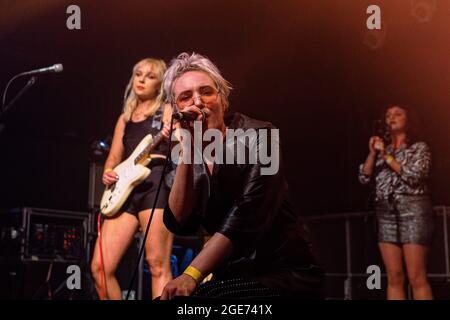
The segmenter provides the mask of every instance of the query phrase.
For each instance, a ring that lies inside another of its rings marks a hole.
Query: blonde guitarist
[[[107,187],[117,182],[121,177],[114,171],[115,167],[130,156],[144,137],[151,133],[153,137],[162,132],[164,139],[151,151],[151,160],[147,167],[151,170],[150,175],[132,191],[118,213],[105,219],[101,227],[101,247],[98,238],[95,246],[91,269],[96,284],[96,288],[101,299],[122,299],[122,292],[115,275],[116,270],[122,257],[131,243],[135,233],[139,228],[145,231],[147,226],[159,182],[163,169],[163,165],[168,146],[169,122],[171,115],[171,108],[162,104],[161,83],[166,67],[164,61],[150,58],[138,62],[134,67],[132,75],[125,92],[125,98],[123,111],[118,120],[115,128],[110,152],[105,164],[105,168],[102,181]],[[172,279],[170,268],[170,258],[173,236],[166,228],[162,219],[163,210],[166,205],[170,189],[163,183],[145,246],[146,257],[151,273],[152,296],[156,297],[160,295],[166,283]]]

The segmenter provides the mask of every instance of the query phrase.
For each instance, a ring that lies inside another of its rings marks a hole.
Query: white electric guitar
[[[106,187],[101,200],[100,207],[102,213],[107,216],[114,216],[120,209],[134,188],[146,179],[152,171],[146,166],[151,162],[150,153],[155,147],[159,145],[163,138],[162,132],[161,132],[153,138],[151,134],[146,135],[128,158],[113,169],[119,176],[119,180],[109,186]]]

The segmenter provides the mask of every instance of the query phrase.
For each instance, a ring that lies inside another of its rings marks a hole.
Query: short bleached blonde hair
[[[189,71],[200,71],[204,72],[209,76],[210,76],[215,83],[219,92],[224,109],[227,110],[229,106],[229,95],[232,88],[230,83],[222,76],[219,70],[208,58],[196,53],[189,54],[184,52],[182,53],[176,58],[172,60],[169,67],[165,73],[162,86],[165,94],[166,101],[170,103],[173,107],[175,104],[175,98],[173,92],[174,83],[181,75]]]

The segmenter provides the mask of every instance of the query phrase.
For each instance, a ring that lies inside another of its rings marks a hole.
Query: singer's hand
[[[369,145],[369,150],[371,155],[374,156],[376,154],[377,150],[375,148],[375,144],[378,140],[380,138],[376,136],[372,136],[371,138],[370,136],[368,147]]]
[[[169,300],[176,296],[189,296],[196,290],[197,284],[195,280],[190,276],[185,274],[181,274],[180,276],[174,279],[167,283],[161,295],[160,300]]]
[[[183,108],[183,109],[179,111],[185,112],[197,114],[197,118],[194,120],[199,121],[203,121],[203,115],[202,110],[195,105],[194,105]],[[189,120],[188,125],[193,126],[193,124],[191,120],[190,122]],[[181,121],[182,123],[186,123],[186,121]]]

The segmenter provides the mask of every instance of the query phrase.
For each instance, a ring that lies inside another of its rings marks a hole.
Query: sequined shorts
[[[430,245],[433,238],[435,223],[435,215],[429,197],[425,195],[395,195],[392,200],[378,200],[376,203],[376,212],[378,224],[378,238],[379,242],[420,244],[425,245]]]

